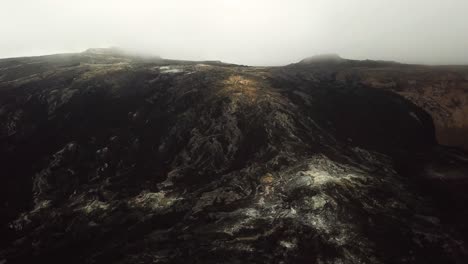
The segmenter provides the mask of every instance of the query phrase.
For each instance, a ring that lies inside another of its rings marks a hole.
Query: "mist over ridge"
[[[237,64],[256,65],[283,65],[294,62],[315,54],[334,53],[350,59],[390,60],[405,63],[438,64],[468,64],[468,56],[465,50],[468,45],[468,23],[464,22],[468,3],[460,0],[438,1],[373,1],[369,0],[351,1],[335,0],[297,1],[245,1],[212,0],[192,1],[181,0],[169,1],[109,1],[61,1],[47,0],[21,1],[3,1],[0,7],[5,11],[0,18],[0,30],[3,40],[0,44],[0,58],[28,56],[58,53],[79,52],[88,48],[118,46],[126,49],[173,59],[196,60],[219,60]]]

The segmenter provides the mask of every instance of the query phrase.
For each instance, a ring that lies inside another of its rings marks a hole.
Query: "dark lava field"
[[[436,79],[423,79],[431,93],[422,86],[416,89],[412,80],[432,71],[459,81],[449,82],[463,88],[465,77],[468,83],[468,68],[437,68],[378,61],[353,61],[330,56],[309,59],[282,67],[251,67],[212,61],[195,62],[136,57],[105,50],[92,49],[82,53],[6,59],[0,61],[0,263],[316,263],[320,264],[383,263],[459,264],[468,263],[468,156],[466,150],[465,120],[457,113],[465,106],[463,101],[448,109],[450,93]],[[456,98],[466,98],[468,93],[460,88]]]

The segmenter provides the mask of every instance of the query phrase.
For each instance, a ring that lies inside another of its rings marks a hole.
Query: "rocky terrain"
[[[446,68],[403,65],[385,62],[351,61],[334,56],[314,58],[283,67],[248,67],[212,61],[196,62],[143,58],[110,50],[93,49],[82,53],[0,60],[0,159],[1,163],[0,206],[0,263],[369,263],[468,263],[467,197],[468,157],[460,148],[441,146],[437,142],[462,147],[468,138],[451,136],[458,128],[466,130],[466,86],[462,79],[464,68]],[[449,102],[453,96],[460,100],[454,107]],[[441,76],[455,79],[440,84]]]
[[[434,121],[437,139],[440,144],[458,147],[468,150],[468,66],[440,66],[406,65],[393,62],[377,61],[356,61],[343,59],[336,55],[327,55],[308,58],[293,66],[310,69],[318,68],[318,71],[323,72],[322,68],[332,71],[334,80],[348,84],[357,83],[369,87],[391,91],[401,95],[431,114]]]

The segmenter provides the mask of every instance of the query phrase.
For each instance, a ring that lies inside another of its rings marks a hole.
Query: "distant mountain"
[[[468,221],[468,155],[461,150],[467,137],[448,135],[459,127],[465,128],[465,67],[432,67],[383,62],[345,60],[334,54],[314,57],[283,67],[249,67],[214,61],[179,61],[132,55],[113,49],[91,49],[81,53],[0,60],[0,157],[2,171],[0,181],[0,263],[366,263],[467,263]],[[437,141],[455,146],[440,146]]]
[[[125,55],[129,53],[123,49],[116,47],[112,47],[110,48],[90,48],[84,51],[83,53],[89,54],[100,55]]]
[[[346,61],[339,56],[340,55],[334,54],[321,54],[323,55],[318,55],[310,57],[307,58],[300,61],[299,64],[318,64],[322,63],[327,64],[338,64],[343,62]]]
[[[295,64],[289,66],[308,67],[313,67],[322,66],[329,67],[333,66],[338,67],[367,67],[388,66],[401,65],[401,64],[393,61],[389,61],[377,60],[379,61],[371,60],[355,60],[345,59],[336,54],[322,54],[306,58]]]

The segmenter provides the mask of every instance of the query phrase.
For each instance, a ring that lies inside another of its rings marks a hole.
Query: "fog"
[[[256,0],[178,0],[154,1],[134,0],[130,1],[108,0],[0,0],[0,58],[82,51],[91,47],[107,47],[114,46],[173,59],[206,60],[221,60],[227,62],[251,65],[281,65],[297,61],[305,57],[323,53],[336,53],[346,58],[392,60],[410,63],[441,64],[468,64],[468,0]]]

